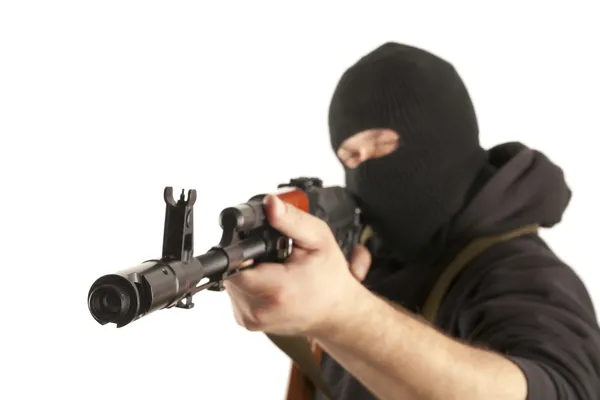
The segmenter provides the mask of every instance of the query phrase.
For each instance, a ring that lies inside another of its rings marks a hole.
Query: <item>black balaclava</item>
[[[329,112],[329,128],[334,152],[348,138],[366,129],[389,128],[398,133],[400,140],[399,148],[385,157],[367,160],[354,169],[346,168],[346,187],[359,199],[365,218],[385,247],[397,259],[403,262],[424,262],[444,245],[446,229],[466,201],[471,187],[486,161],[486,153],[480,145],[476,115],[469,95],[460,77],[452,65],[429,52],[409,46],[395,43],[386,43],[363,57],[343,74],[333,95]]]

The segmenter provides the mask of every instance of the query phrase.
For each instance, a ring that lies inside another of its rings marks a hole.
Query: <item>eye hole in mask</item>
[[[382,158],[394,152],[400,145],[400,137],[398,133],[390,129],[369,129],[355,134],[344,141],[337,150],[337,155],[341,162],[348,168],[353,169],[370,159]]]

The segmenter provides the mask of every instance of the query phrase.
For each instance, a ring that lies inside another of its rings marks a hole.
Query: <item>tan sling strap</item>
[[[327,384],[324,380],[321,373],[320,362],[322,351],[317,345],[313,349],[312,342],[307,337],[287,336],[283,336],[267,334],[267,337],[278,347],[292,359],[294,363],[290,372],[286,400],[311,400],[314,398],[315,388],[321,391],[328,400],[333,400],[333,396]]]
[[[288,386],[286,400],[314,400],[315,390],[320,390],[328,400],[334,400],[332,393],[321,375],[320,362],[322,351],[318,346],[314,345],[310,339],[304,337],[282,336],[266,334],[270,340],[293,360]],[[422,309],[422,315],[429,323],[434,323],[446,292],[458,274],[468,266],[471,261],[495,244],[510,240],[524,235],[538,233],[538,225],[531,224],[502,234],[474,239],[462,250],[456,256],[444,270],[434,285]],[[372,234],[371,229],[366,229],[360,241],[363,245]]]
[[[470,242],[453,260],[443,271],[431,291],[421,311],[422,316],[431,323],[434,323],[440,306],[448,289],[458,274],[466,268],[470,263],[474,259],[495,244],[510,240],[517,237],[529,234],[536,234],[540,226],[533,224],[521,227],[514,230],[497,235],[478,238]]]

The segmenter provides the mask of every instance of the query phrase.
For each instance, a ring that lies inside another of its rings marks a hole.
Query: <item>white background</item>
[[[317,175],[329,185],[342,183],[342,171],[329,147],[326,119],[328,102],[339,77],[357,58],[390,39],[429,49],[454,63],[469,87],[477,109],[485,146],[516,139],[543,151],[564,168],[575,196],[561,226],[544,234],[557,252],[579,272],[600,305],[596,226],[598,222],[598,91],[598,15],[587,2],[570,1],[568,7],[532,6],[533,2],[502,2],[495,8],[475,2],[375,2],[359,8],[332,1],[296,8],[289,2],[211,2],[103,1],[15,1],[0,2],[0,40],[1,226],[2,240],[0,398],[8,400],[44,398],[79,399],[282,399],[288,372],[288,360],[259,333],[248,333],[234,323],[226,293],[204,293],[196,297],[196,309],[160,311],[123,329],[98,325],[87,312],[87,288],[97,277],[160,255],[164,213],[163,186],[198,189],[195,218],[197,255],[219,241],[217,217],[221,209],[248,199],[296,176]]]

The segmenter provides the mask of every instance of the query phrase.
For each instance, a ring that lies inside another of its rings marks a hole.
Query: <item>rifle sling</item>
[[[421,311],[422,316],[431,323],[435,323],[440,306],[448,289],[459,273],[463,271],[471,262],[475,258],[483,253],[487,249],[496,244],[529,234],[534,234],[538,232],[538,225],[531,224],[503,233],[497,235],[478,238],[470,242],[453,260],[443,271],[431,291]]]
[[[430,323],[434,323],[445,294],[457,275],[468,266],[473,259],[495,244],[528,234],[534,234],[538,232],[539,226],[531,224],[499,235],[478,238],[469,243],[453,260],[444,270],[433,287],[422,309],[422,316]],[[306,337],[282,336],[271,334],[265,335],[280,349],[291,358],[302,373],[309,379],[313,386],[322,392],[328,400],[333,400],[334,398],[327,384],[322,377],[320,366],[315,361],[310,341]],[[368,237],[364,236],[361,241],[362,243]]]

